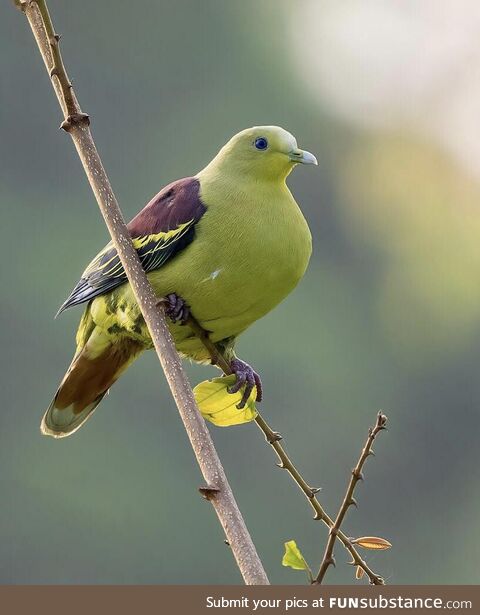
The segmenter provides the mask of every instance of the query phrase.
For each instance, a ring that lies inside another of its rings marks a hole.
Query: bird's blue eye
[[[268,146],[268,142],[266,138],[263,137],[259,137],[255,139],[255,147],[259,150],[265,150]]]

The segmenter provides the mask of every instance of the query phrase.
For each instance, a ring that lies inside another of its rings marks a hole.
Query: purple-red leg
[[[165,305],[165,311],[167,315],[173,322],[181,325],[185,325],[190,315],[190,309],[183,298],[179,296],[175,293],[172,293],[166,296],[164,303]]]
[[[244,386],[245,388],[240,403],[236,406],[240,409],[244,407],[254,387],[256,387],[256,401],[261,402],[263,393],[262,384],[260,377],[249,364],[235,357],[230,363],[232,371],[236,377],[236,381],[228,390],[229,393],[236,393]]]
[[[250,365],[236,357],[229,364],[236,379],[235,383],[228,389],[228,393],[236,393],[244,387],[242,398],[237,407],[241,410],[246,404],[254,387],[256,387],[256,401],[262,401],[263,392],[262,383],[260,377]],[[186,324],[190,315],[190,309],[184,299],[175,293],[170,293],[162,301],[165,307],[165,313],[173,322],[182,325]]]

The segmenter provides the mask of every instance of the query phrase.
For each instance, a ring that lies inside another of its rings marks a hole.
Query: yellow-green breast
[[[237,335],[271,310],[291,292],[305,272],[311,253],[311,234],[302,213],[284,182],[276,184],[255,182],[255,186],[241,185],[241,190],[236,190],[227,181],[200,176],[200,197],[208,209],[196,227],[196,238],[189,247],[163,268],[149,275],[150,279],[158,295],[174,292],[183,297],[191,307],[193,313],[203,327],[212,332],[211,338],[215,341]],[[179,350],[188,350],[182,347],[181,339],[186,333],[184,328],[174,327],[175,335],[179,342]]]

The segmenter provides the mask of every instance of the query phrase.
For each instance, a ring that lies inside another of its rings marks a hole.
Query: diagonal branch
[[[379,411],[375,426],[370,428],[367,440],[356,466],[352,471],[350,481],[345,496],[334,523],[330,529],[329,535],[323,558],[317,575],[313,582],[316,584],[321,584],[330,565],[335,565],[333,554],[334,547],[337,536],[340,537],[340,528],[351,505],[356,506],[356,501],[353,496],[356,487],[359,481],[363,480],[363,467],[368,457],[374,454],[372,448],[375,439],[380,432],[386,428],[387,417]]]
[[[254,421],[263,433],[267,442],[271,445],[279,459],[278,467],[287,471],[308,500],[314,511],[314,520],[320,520],[330,529],[334,527],[334,520],[325,512],[316,495],[320,489],[310,487],[293,463],[280,443],[282,436],[271,428],[259,412]],[[232,373],[230,364],[214,343],[210,339],[207,333],[191,314],[187,324],[201,340],[211,356],[212,363],[216,365],[227,375]],[[335,534],[352,557],[352,563],[361,568],[368,577],[371,584],[376,585],[385,585],[384,579],[371,569],[347,536],[338,528]]]
[[[269,584],[267,577],[237,505],[206,425],[200,414],[165,320],[164,311],[157,306],[158,301],[138,258],[113,191],[90,132],[88,115],[82,112],[63,63],[59,47],[59,36],[55,33],[45,0],[14,0],[16,5],[25,13],[45,64],[64,115],[64,121],[61,127],[69,133],[74,143],[88,179],[150,333],[153,343],[206,483],[203,493],[212,503],[246,584]]]

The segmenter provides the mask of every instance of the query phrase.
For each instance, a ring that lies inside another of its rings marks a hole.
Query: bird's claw
[[[175,293],[172,293],[167,295],[163,302],[166,314],[175,324],[185,325],[190,316],[190,309],[185,300]]]
[[[238,392],[242,387],[245,387],[240,403],[236,407],[240,409],[244,408],[254,387],[256,387],[256,401],[260,402],[262,399],[262,383],[259,375],[254,371],[252,367],[245,362],[236,358],[231,361],[230,364],[232,371],[236,378],[235,382],[228,390],[229,393],[233,394]]]

